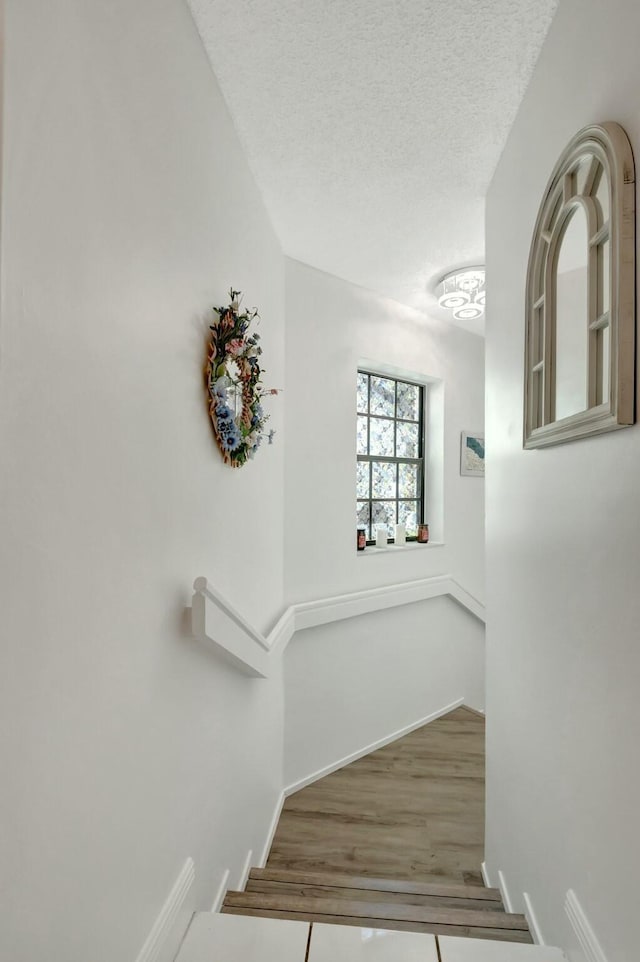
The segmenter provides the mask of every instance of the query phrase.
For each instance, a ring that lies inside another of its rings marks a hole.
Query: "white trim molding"
[[[256,630],[212,587],[205,577],[195,579],[192,606],[192,630],[195,637],[204,642],[213,643],[223,656],[245,674],[258,678],[268,677],[273,657],[281,655],[295,632],[309,628],[377,611],[431,599],[446,595],[480,621],[485,622],[485,606],[462,587],[448,574],[425,579],[369,589],[292,605],[286,609],[266,638]]]
[[[237,889],[239,891],[243,891],[246,885],[252,865],[253,854],[253,850],[249,849],[238,880]]]
[[[498,877],[498,885],[501,895],[503,904],[506,912],[511,913],[514,911],[512,902],[504,874],[500,869],[497,873]]]
[[[587,962],[607,962],[607,958],[579,901],[574,890],[570,889],[566,893],[565,911],[568,918],[586,958]]]
[[[215,913],[220,911],[227,890],[229,885],[230,869],[226,869],[223,875],[219,886],[213,901],[211,912]]]
[[[265,868],[278,825],[287,794],[283,789],[276,803],[275,809],[262,852],[261,858],[257,867]]]
[[[135,962],[172,962],[188,927],[192,913],[185,911],[187,897],[195,879],[195,866],[192,858],[187,858],[140,952]]]
[[[223,656],[242,672],[253,677],[266,678],[268,671],[268,659],[269,649],[265,639],[216,591],[204,577],[198,577],[194,583],[194,593],[192,601],[192,632],[198,640],[212,642]]]
[[[524,910],[525,917],[535,944],[545,946],[546,943],[539,925],[539,923],[533,907],[532,900],[527,892],[523,892]]]
[[[398,739],[451,712],[464,704],[464,698],[460,698],[455,701],[432,713],[360,749],[285,787],[284,794],[285,798],[306,787],[314,782],[391,743]]]

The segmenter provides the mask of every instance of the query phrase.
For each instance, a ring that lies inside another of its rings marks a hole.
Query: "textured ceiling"
[[[409,305],[432,311],[434,281],[451,267],[483,261],[485,193],[559,0],[188,0],[284,251],[290,256]]]

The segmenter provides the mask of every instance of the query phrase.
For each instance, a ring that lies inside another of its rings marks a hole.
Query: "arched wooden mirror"
[[[633,424],[635,409],[634,373],[635,351],[635,194],[633,157],[628,139],[620,125],[610,123],[584,128],[570,142],[555,167],[545,193],[534,230],[527,277],[526,316],[524,447],[541,447]]]

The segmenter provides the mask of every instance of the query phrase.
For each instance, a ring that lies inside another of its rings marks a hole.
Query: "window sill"
[[[445,543],[429,541],[427,544],[410,543],[403,545],[388,544],[386,547],[378,547],[375,545],[368,545],[364,551],[357,551],[358,557],[378,555],[380,556],[404,552],[423,551],[426,549],[443,547]]]

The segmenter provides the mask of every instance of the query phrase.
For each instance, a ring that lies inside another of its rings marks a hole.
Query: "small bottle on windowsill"
[[[366,531],[364,526],[357,528],[357,551],[364,551],[366,546]]]
[[[426,523],[422,523],[418,525],[417,542],[421,544],[426,544],[429,540],[429,525]]]

